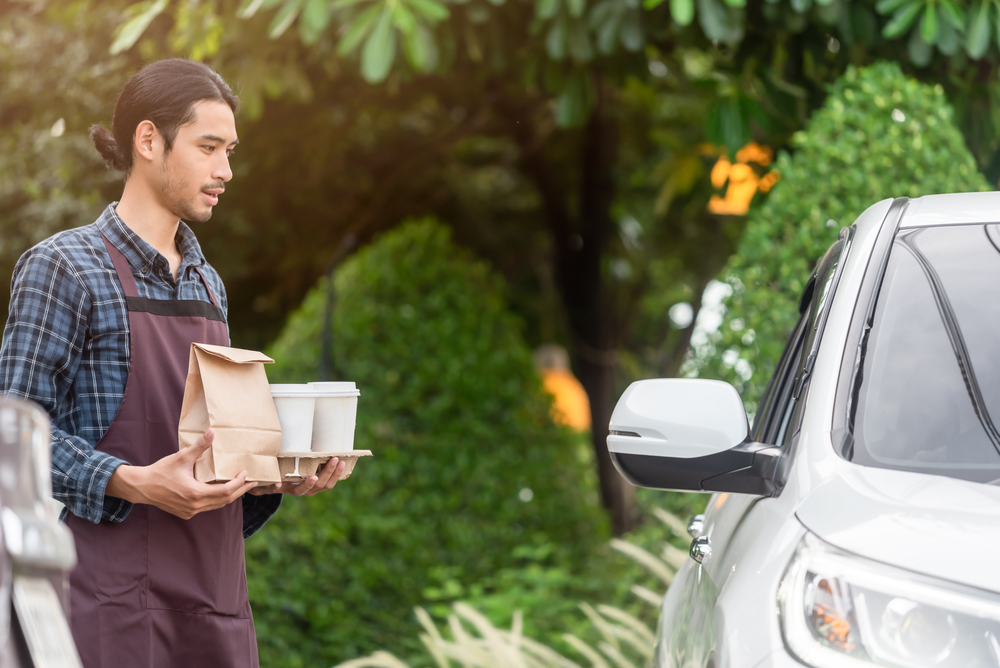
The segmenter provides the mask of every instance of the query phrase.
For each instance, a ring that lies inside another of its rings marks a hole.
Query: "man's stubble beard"
[[[212,216],[213,208],[209,206],[205,212],[197,211],[189,200],[185,200],[182,194],[188,187],[187,181],[183,179],[176,187],[173,183],[167,163],[170,154],[166,154],[161,165],[162,183],[162,190],[164,201],[169,210],[180,219],[186,222],[196,222],[200,223],[207,222]]]

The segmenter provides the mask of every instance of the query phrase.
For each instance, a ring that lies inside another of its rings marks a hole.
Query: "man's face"
[[[210,219],[213,210],[232,175],[229,163],[229,157],[237,142],[234,114],[226,103],[215,101],[201,101],[194,104],[194,121],[179,128],[171,150],[162,157],[160,186],[161,204],[178,218],[187,221],[205,222]]]

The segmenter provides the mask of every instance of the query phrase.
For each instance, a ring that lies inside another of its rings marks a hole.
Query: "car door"
[[[697,565],[690,565],[678,579],[682,592],[665,600],[662,623],[669,619],[671,628],[661,628],[665,643],[666,665],[672,668],[699,668],[712,665],[712,651],[718,641],[713,621],[716,601],[738,555],[728,554],[733,536],[746,516],[763,497],[745,494],[717,493],[707,503],[702,532],[693,537],[691,554]],[[825,315],[839,279],[838,269],[849,245],[850,235],[846,230],[820,261],[800,300],[799,318],[761,400],[751,433],[752,441],[791,448],[801,415],[805,388],[825,322]]]

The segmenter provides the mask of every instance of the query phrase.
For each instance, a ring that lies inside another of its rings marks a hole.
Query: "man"
[[[181,667],[185,668],[258,667],[257,646],[246,586],[243,542],[279,508],[281,492],[307,496],[333,487],[345,465],[334,460],[303,483],[259,487],[242,473],[226,484],[200,484],[193,476],[193,462],[212,444],[213,432],[207,431],[196,446],[178,452],[177,430],[191,342],[229,345],[225,291],[221,279],[205,259],[192,230],[180,220],[207,222],[232,175],[228,158],[238,143],[234,115],[238,101],[221,77],[204,64],[172,58],[142,68],[124,87],[115,105],[112,133],[95,125],[90,134],[109,166],[126,173],[121,201],[109,205],[95,223],[55,235],[24,253],[14,270],[9,318],[0,349],[0,390],[38,402],[52,417],[53,493],[66,507],[64,518],[76,538],[79,563],[71,578],[72,629],[85,668]]]

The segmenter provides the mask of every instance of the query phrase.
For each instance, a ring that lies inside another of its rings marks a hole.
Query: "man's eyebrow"
[[[217,142],[217,143],[226,144],[226,140],[218,136],[210,134],[205,134],[200,136],[200,139]],[[238,145],[239,141],[238,139],[232,141],[229,145],[233,146]]]

